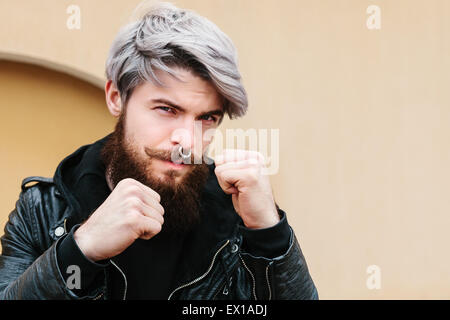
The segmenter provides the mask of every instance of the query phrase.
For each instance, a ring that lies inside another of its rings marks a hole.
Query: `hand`
[[[215,161],[215,173],[218,179],[219,184],[225,193],[232,194],[232,201],[235,209],[242,219],[246,227],[253,229],[267,228],[276,225],[280,220],[273,197],[269,177],[264,174],[264,158],[259,152],[242,150],[224,150],[224,154],[216,156]]]
[[[164,221],[163,216],[164,210],[160,203],[160,195],[150,188],[133,179],[130,178],[120,181],[110,195],[104,202],[74,233],[74,237],[77,244],[86,257],[94,261],[102,260],[113,257],[121,253],[133,243],[137,238],[148,240],[160,232]]]

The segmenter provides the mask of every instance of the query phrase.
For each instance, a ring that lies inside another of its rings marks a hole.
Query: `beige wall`
[[[0,81],[2,125],[0,127],[1,156],[0,163],[2,182],[0,186],[1,201],[0,206],[0,235],[3,235],[3,227],[7,219],[8,214],[12,210],[20,192],[21,180],[27,176],[38,175],[52,177],[56,167],[63,158],[82,145],[91,143],[105,135],[113,129],[114,122],[104,106],[104,94],[100,89],[64,74],[49,71],[40,67],[22,64],[0,61]]]
[[[276,199],[287,212],[289,220],[299,238],[322,299],[450,298],[450,259],[447,253],[450,203],[448,193],[450,185],[449,153],[450,93],[448,87],[450,75],[450,24],[447,14],[450,10],[450,2],[446,0],[294,0],[290,1],[248,0],[183,0],[175,3],[196,10],[218,24],[234,40],[240,55],[240,65],[250,100],[250,113],[243,119],[224,123],[224,128],[280,128],[280,172],[272,178]],[[2,177],[9,177],[3,184],[0,220],[3,224],[17,197],[19,181],[29,174],[51,175],[59,160],[79,145],[90,142],[112,128],[112,119],[107,115],[101,92],[70,78],[56,82],[61,75],[39,71],[33,76],[21,66],[0,64],[1,107],[3,118],[1,159]],[[119,27],[126,21],[138,1],[75,0],[17,1],[0,0],[0,55],[9,59],[31,61],[67,72],[97,85],[103,85],[104,60],[110,43]],[[81,7],[81,30],[68,30],[66,9],[72,3]],[[381,30],[368,30],[366,8],[373,3],[381,8]],[[368,265],[378,265],[381,270],[381,290],[369,290],[366,285]]]

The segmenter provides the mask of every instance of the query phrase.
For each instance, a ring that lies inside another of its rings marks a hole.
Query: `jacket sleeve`
[[[37,242],[37,233],[34,229],[37,222],[33,218],[31,211],[32,201],[29,189],[21,193],[15,208],[10,214],[4,229],[4,234],[1,238],[2,250],[0,257],[0,300],[26,299],[24,300],[49,299],[79,299],[66,285],[58,268],[56,247],[63,237],[55,242],[46,250],[42,253]],[[93,293],[92,297],[85,298],[94,298],[96,293]]]
[[[317,290],[308,270],[307,264],[296,237],[291,227],[289,226],[290,237],[289,238],[289,245],[287,251],[279,256],[274,258],[260,255],[256,256],[252,253],[241,251],[241,261],[244,267],[248,272],[253,283],[253,299],[269,300],[273,299],[278,300],[318,300],[318,295]]]

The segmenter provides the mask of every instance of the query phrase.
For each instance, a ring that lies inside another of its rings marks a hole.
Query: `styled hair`
[[[106,73],[107,79],[112,81],[120,93],[122,103],[126,104],[134,88],[147,80],[158,85],[165,86],[155,75],[155,70],[164,71],[179,79],[173,67],[180,67],[188,70],[208,81],[213,85],[224,100],[223,109],[231,119],[244,115],[247,111],[248,101],[246,92],[241,82],[241,76],[238,69],[237,54],[236,49],[228,36],[217,27],[214,23],[192,11],[178,8],[171,4],[162,2],[150,7],[141,18],[124,26],[119,32],[112,44],[106,64]]]

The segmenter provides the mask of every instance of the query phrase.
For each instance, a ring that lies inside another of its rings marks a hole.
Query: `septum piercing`
[[[178,151],[178,152],[181,157],[181,158],[185,159],[189,159],[191,156],[191,152],[190,148],[188,154],[184,154],[183,152],[183,148],[180,144]]]

